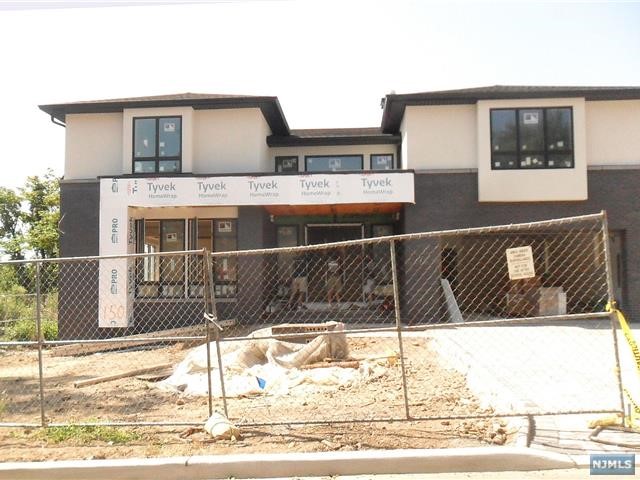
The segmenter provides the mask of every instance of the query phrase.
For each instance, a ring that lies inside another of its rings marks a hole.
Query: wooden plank
[[[80,380],[73,383],[74,387],[78,388],[119,379],[152,372],[163,369],[173,368],[173,363],[165,363],[147,367],[140,368],[116,374],[92,378],[84,380]]]
[[[101,352],[116,350],[157,343],[156,338],[190,336],[197,336],[205,334],[204,324],[165,330],[133,335],[120,337],[115,341],[100,343],[72,344],[51,348],[51,357],[69,356],[84,355]],[[145,339],[139,340],[132,341],[132,339]],[[209,328],[213,330],[213,326]]]
[[[152,373],[138,375],[134,378],[141,380],[151,382],[157,382],[165,379],[172,375],[173,371],[173,368],[168,369]]]

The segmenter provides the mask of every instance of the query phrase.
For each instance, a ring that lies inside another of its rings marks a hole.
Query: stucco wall
[[[232,109],[198,110],[194,112],[194,154],[193,173],[245,173],[265,171],[266,163],[266,137],[269,131],[268,126],[259,108],[247,108],[245,109]]]
[[[95,114],[77,114],[67,116],[65,178],[70,180],[95,178],[104,175],[132,174],[132,148],[133,118],[151,116],[182,116],[182,173],[222,173],[267,172],[273,171],[273,158],[266,143],[266,138],[271,132],[260,110],[256,108],[203,110],[195,111],[190,107],[172,107],[168,108],[125,109],[123,113]]]
[[[577,98],[559,99],[496,100],[486,101],[479,101],[477,105],[478,197],[480,202],[490,202],[578,201],[587,199],[587,176],[585,118],[585,100]],[[552,169],[528,170],[524,169],[508,170],[491,170],[490,108],[501,108],[553,107],[555,106],[573,107],[574,161],[574,169]]]
[[[269,171],[275,171],[275,158],[278,156],[298,156],[299,171],[305,171],[305,156],[310,155],[363,155],[363,166],[364,170],[370,170],[370,154],[393,154],[395,163],[397,160],[397,149],[396,145],[349,145],[347,146],[326,146],[304,147],[272,147],[270,150],[270,158]]]
[[[640,100],[629,100],[627,101],[594,101],[586,103],[586,137],[587,161],[588,165],[619,165],[640,164]]]
[[[260,124],[260,131],[258,141],[260,155],[259,160],[259,164],[260,166],[259,171],[264,172],[272,172],[274,167],[273,159],[271,156],[270,149],[267,143],[267,137],[272,133],[269,126],[261,115],[262,121]]]
[[[406,107],[401,129],[403,137],[403,159],[404,167],[417,170],[475,168],[477,163],[476,142],[476,105],[447,105],[445,106],[410,106]]]
[[[401,123],[399,129],[401,137],[400,156],[399,162],[397,162],[398,167],[404,169],[408,169],[408,154],[409,134],[405,127],[406,125],[404,116]]]
[[[65,179],[72,180],[94,178],[99,175],[117,175],[121,174],[123,136],[122,138],[122,121],[123,115],[119,113],[103,113],[101,114],[71,114],[66,116],[66,125],[65,168],[64,173]]]

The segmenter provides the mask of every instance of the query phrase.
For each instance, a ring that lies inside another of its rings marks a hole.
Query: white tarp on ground
[[[308,343],[294,343],[263,337],[272,335],[271,328],[264,328],[254,332],[247,337],[247,341],[235,341],[221,342],[221,351],[226,397],[234,397],[252,395],[282,395],[291,394],[302,395],[328,387],[334,389],[339,386],[353,385],[382,375],[386,368],[373,363],[361,362],[358,369],[331,367],[300,370],[301,366],[323,361],[325,358],[342,359],[349,357],[346,334],[320,335]],[[206,395],[208,391],[207,364],[207,344],[194,348],[179,364],[171,376],[158,384],[159,388],[182,392],[189,395]],[[209,344],[212,368],[211,377],[213,396],[222,397],[215,342]],[[334,330],[344,330],[344,325],[338,323]]]

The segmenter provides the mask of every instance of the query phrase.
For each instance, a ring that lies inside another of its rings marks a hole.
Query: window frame
[[[287,223],[281,224],[276,225],[276,244],[277,248],[282,248],[279,242],[280,238],[278,232],[283,228],[294,228],[296,233],[295,235],[296,241],[296,246],[300,246],[300,225],[295,223]],[[283,248],[288,248],[287,246]]]
[[[275,172],[278,173],[290,173],[299,172],[299,156],[295,155],[289,155],[287,156],[276,156],[275,159]],[[290,172],[279,171],[278,168],[281,163],[282,160],[295,160],[295,163],[296,167],[294,171]]]
[[[490,153],[491,170],[501,171],[504,170],[566,170],[575,168],[575,151],[574,147],[575,141],[573,106],[560,105],[562,106],[552,106],[540,107],[536,106],[524,107],[507,107],[493,108],[489,109]],[[543,158],[544,166],[540,167],[529,168],[521,167],[520,157],[524,155],[521,149],[520,126],[520,112],[524,110],[540,110],[542,113],[544,150],[527,151],[528,154],[537,155],[541,155]],[[550,150],[547,140],[548,134],[547,110],[560,110],[564,109],[569,111],[570,119],[571,140],[570,147],[563,150]],[[493,125],[493,111],[513,111],[515,114],[515,150],[511,151],[507,151],[501,150],[497,153],[493,147],[494,132]],[[549,154],[557,154],[562,154],[571,155],[571,167],[548,166]],[[502,154],[508,154],[515,155],[516,159],[515,166],[511,167],[495,167],[494,158],[495,153]]]
[[[145,281],[142,272],[144,268],[144,257],[139,257],[136,263],[135,286],[135,300],[185,300],[203,297],[193,287],[204,287],[203,283],[191,279],[191,270],[200,268],[193,260],[185,259],[183,267],[183,281],[169,281],[163,280],[162,270],[162,260],[165,256],[160,255],[153,257],[159,266],[159,281]],[[236,248],[238,248],[238,218],[200,218],[144,218],[136,220],[136,253],[143,254],[146,226],[146,222],[158,222],[160,236],[160,240],[158,253],[172,253],[163,251],[164,241],[162,237],[162,226],[163,222],[179,221],[183,223],[184,241],[183,250],[193,250],[196,245],[198,233],[198,221],[208,221],[211,228],[211,251],[215,253],[216,241],[216,223],[223,221],[231,221],[233,225],[233,231]],[[214,257],[213,272],[214,287],[217,297],[234,300],[237,296],[239,282],[237,258],[234,270],[235,280],[218,280],[216,273],[217,266],[215,259],[225,255]],[[163,286],[170,286],[181,285],[183,292],[180,296],[163,294]],[[139,294],[140,287],[155,287],[155,295]],[[221,286],[226,286],[227,292],[234,291],[225,295],[217,295],[223,290]]]
[[[392,166],[391,170],[396,170],[397,168],[396,169],[395,155],[392,153],[371,153],[369,156],[370,163],[369,168],[371,171],[375,171],[379,172],[388,171],[385,169],[374,169],[373,166],[373,157],[382,156],[391,156],[391,160]]]
[[[393,223],[374,223],[372,224],[371,225],[371,237],[369,238],[377,238],[379,237],[374,237],[374,230],[378,227],[388,227],[391,229],[391,233],[388,235],[391,236],[395,235],[395,227]]]
[[[233,238],[235,242],[235,248],[238,249],[238,218],[212,218],[212,229],[213,253],[221,254],[213,257],[213,274],[214,290],[216,298],[236,298],[238,294],[239,276],[239,264],[237,256],[226,256],[223,254],[229,250],[222,251],[217,248],[217,239],[222,232],[217,231],[216,227],[221,222],[231,222],[233,226]],[[225,257],[229,259],[233,258],[235,263],[233,267],[235,280],[218,280],[218,271],[219,267],[218,260]],[[223,294],[223,287],[226,287],[227,293]],[[224,236],[221,238],[232,238]],[[228,292],[232,290],[232,294]]]
[[[162,115],[160,116],[137,116],[132,118],[132,143],[131,147],[132,155],[132,163],[131,165],[133,174],[143,174],[147,173],[160,174],[173,174],[182,173],[183,132],[183,119],[182,115]],[[159,138],[159,124],[161,119],[178,118],[180,122],[179,149],[179,155],[175,156],[164,156],[162,158],[159,154],[160,143]],[[152,157],[136,157],[135,153],[136,141],[136,120],[152,119],[155,120],[155,155]],[[178,169],[174,172],[159,172],[159,165],[161,161],[178,161]],[[136,172],[135,167],[136,162],[151,162],[152,160],[155,164],[154,172]]]
[[[304,170],[305,172],[309,172],[308,167],[308,162],[309,158],[332,158],[343,157],[341,158],[350,157],[358,157],[360,160],[360,170],[340,170],[332,171],[334,170],[314,171],[309,173],[336,173],[343,172],[360,171],[364,171],[364,154],[342,154],[328,155],[324,155],[305,155]]]
[[[171,299],[184,298],[184,295],[179,296],[163,294],[163,287],[170,287],[179,285],[183,285],[183,290],[188,284],[186,275],[186,271],[188,262],[185,262],[182,282],[174,280],[170,281],[163,280],[163,260],[166,256],[161,255],[149,257],[144,256],[138,258],[135,277],[135,299]],[[164,242],[162,232],[162,228],[163,222],[182,222],[182,229],[184,238],[182,251],[187,248],[188,241],[186,229],[187,227],[187,219],[181,218],[168,218],[164,219],[146,218],[137,220],[140,226],[136,226],[136,233],[142,237],[136,239],[136,249],[137,253],[144,254],[143,248],[146,234],[146,222],[158,222],[159,232],[159,249],[157,253],[172,253],[163,251]],[[148,258],[154,258],[153,262],[157,262],[158,266],[158,281],[145,281],[140,275],[140,271],[144,270],[144,261]],[[155,287],[156,291],[156,295],[141,295],[139,292],[139,286]]]

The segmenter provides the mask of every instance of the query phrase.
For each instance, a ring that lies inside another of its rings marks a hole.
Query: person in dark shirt
[[[363,288],[363,292],[366,300],[369,305],[373,302],[374,295],[373,295],[376,284],[376,265],[371,255],[370,254],[365,257],[364,263],[365,277],[365,282]]]
[[[303,255],[300,255],[295,258],[294,263],[291,286],[291,291],[289,301],[289,306],[298,308],[299,309],[303,308],[303,302],[306,295],[308,286],[307,277],[307,262]]]
[[[326,271],[327,299],[329,306],[329,308],[334,301],[339,306],[340,300],[340,296],[342,288],[342,277],[340,257],[336,255],[337,256],[330,256],[327,262]]]

